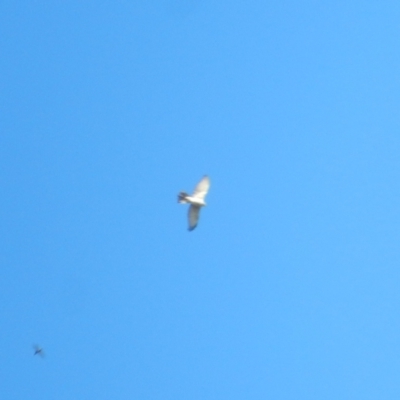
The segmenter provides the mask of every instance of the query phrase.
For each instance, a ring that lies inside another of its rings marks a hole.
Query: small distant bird
[[[200,208],[206,205],[205,200],[204,200],[209,190],[210,186],[210,179],[206,174],[200,181],[195,188],[194,192],[191,196],[184,192],[180,192],[178,196],[178,203],[189,203],[190,205],[188,214],[189,230],[190,232],[197,226],[199,217]]]
[[[34,350],[34,356],[39,355],[43,358],[44,357],[44,353],[43,348],[39,347],[41,346],[35,345],[33,346]]]

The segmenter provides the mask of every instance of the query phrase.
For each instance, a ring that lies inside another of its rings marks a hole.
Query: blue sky
[[[399,266],[400,94],[400,3],[393,1],[232,1],[151,0],[106,2],[1,2],[0,7],[0,219],[0,310],[2,354],[0,392],[6,399],[231,399],[398,399],[400,395],[400,271]],[[212,185],[197,230],[187,232],[186,208],[175,201],[179,190],[190,191],[204,174],[209,174]],[[46,350],[46,359],[33,357],[33,343],[39,343]]]

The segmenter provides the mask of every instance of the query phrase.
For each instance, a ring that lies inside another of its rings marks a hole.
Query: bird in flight
[[[33,346],[34,350],[34,357],[35,355],[39,355],[43,358],[44,357],[44,353],[43,348],[39,347],[41,346],[35,345]]]
[[[210,185],[210,181],[209,176],[205,175],[196,186],[192,195],[189,195],[185,192],[180,192],[178,195],[178,203],[189,203],[190,205],[188,214],[188,218],[189,226],[188,230],[191,231],[196,228],[198,223],[200,208],[206,205],[205,201],[205,197],[209,190]]]

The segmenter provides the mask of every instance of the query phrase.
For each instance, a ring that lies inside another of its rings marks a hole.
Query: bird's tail
[[[188,200],[187,202],[186,198],[188,195],[188,194],[184,192],[180,192],[178,195],[178,203],[188,203]]]

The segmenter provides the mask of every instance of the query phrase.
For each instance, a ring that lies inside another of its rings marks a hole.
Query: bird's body
[[[206,205],[205,200],[205,196],[207,195],[210,185],[210,181],[208,176],[204,176],[201,180],[197,185],[192,195],[189,195],[185,192],[180,192],[178,195],[178,203],[188,203],[190,204],[188,216],[189,224],[189,231],[193,230],[197,225],[199,217],[200,208]]]
[[[192,196],[190,196],[183,192],[181,192],[181,198],[179,201],[179,203],[187,203],[201,207],[204,206],[206,206],[204,199],[200,199]]]

